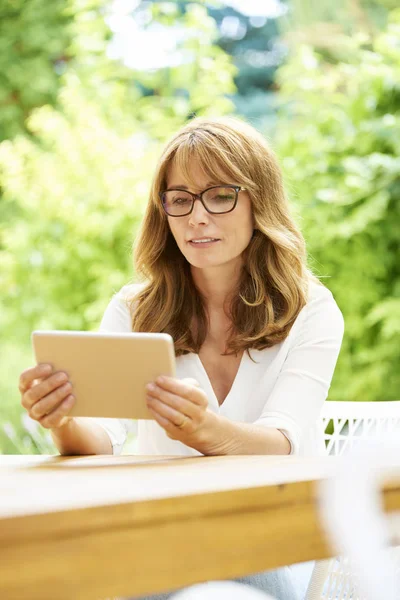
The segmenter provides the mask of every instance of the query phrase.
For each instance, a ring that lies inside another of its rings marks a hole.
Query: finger
[[[192,424],[192,419],[188,415],[184,414],[161,401],[156,398],[152,397],[148,397],[147,402],[148,407],[157,413],[162,417],[167,420],[172,424],[178,427],[187,418]]]
[[[196,379],[192,378],[184,378],[180,380],[190,385],[193,385],[200,388],[200,384]]]
[[[185,398],[169,392],[158,386],[152,384],[148,386],[148,398],[153,397],[163,402],[175,410],[184,414],[190,418],[196,419],[200,411],[202,412],[204,408]]]
[[[38,401],[50,393],[59,386],[64,384],[68,381],[68,377],[66,373],[62,372],[57,372],[46,379],[39,382],[28,389],[23,395],[21,402],[22,405],[28,410]]]
[[[163,376],[156,379],[157,386],[179,396],[186,398],[191,401],[200,406],[208,406],[208,401],[203,391],[200,387],[192,385],[186,382],[186,380],[180,380],[170,377]]]
[[[67,416],[75,402],[75,398],[73,395],[69,395],[68,397],[64,399],[62,403],[54,410],[50,413],[39,420],[41,425],[46,428],[54,428],[58,427],[63,418]]]
[[[34,367],[29,368],[22,372],[19,378],[19,385],[18,385],[20,393],[23,394],[31,385],[35,379],[39,379],[43,377],[47,377],[51,374],[52,370],[52,366],[46,363],[42,363],[37,365]]]
[[[150,412],[153,414],[154,418],[159,425],[167,432],[173,427],[174,427],[171,422],[167,419],[163,417],[156,411],[150,407],[148,407]]]
[[[169,438],[174,440],[178,440],[182,439],[184,433],[190,433],[194,432],[192,426],[188,432],[187,426],[192,423],[188,418],[184,428],[177,426],[151,408],[148,408],[153,415],[155,420],[164,430]]]
[[[70,394],[72,390],[72,386],[70,382],[67,382],[34,404],[29,411],[29,416],[34,419],[38,420],[52,411]]]

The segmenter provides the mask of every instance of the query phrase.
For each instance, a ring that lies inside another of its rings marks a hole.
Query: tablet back
[[[68,374],[76,401],[69,416],[147,419],[154,418],[148,410],[145,401],[145,385],[153,381],[160,375],[175,376],[175,357],[172,337],[167,334],[149,333],[114,333],[67,331],[33,331],[32,336],[32,344],[37,363],[50,363],[56,371],[61,370]]]

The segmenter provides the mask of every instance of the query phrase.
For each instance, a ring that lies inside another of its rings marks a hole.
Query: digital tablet
[[[144,419],[155,419],[147,408],[145,399],[146,393],[145,386],[161,375],[175,376],[175,357],[173,341],[171,335],[160,333],[116,333],[65,331],[33,331],[31,338],[36,363],[50,363],[55,371],[61,370],[66,372],[73,387],[73,394],[76,400],[68,416]]]

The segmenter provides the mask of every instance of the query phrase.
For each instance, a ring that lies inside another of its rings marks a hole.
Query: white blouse
[[[177,378],[195,378],[207,395],[210,409],[234,421],[259,425],[280,429],[291,442],[291,453],[299,455],[322,454],[324,450],[323,434],[316,423],[327,396],[342,341],[344,330],[343,316],[330,291],[322,285],[311,282],[309,300],[300,312],[293,325],[287,338],[273,347],[262,350],[249,350],[254,361],[244,352],[235,380],[223,404],[219,405],[210,381],[198,355],[193,352],[176,358]],[[137,423],[137,441],[138,453],[142,455],[173,455],[194,456],[202,453],[178,441],[170,439],[156,421],[140,419]],[[132,332],[131,318],[126,298],[139,289],[136,283],[124,287],[114,295],[105,311],[100,327],[102,332]],[[135,428],[135,421],[123,419],[93,419],[108,432],[115,455],[120,453],[129,431]]]

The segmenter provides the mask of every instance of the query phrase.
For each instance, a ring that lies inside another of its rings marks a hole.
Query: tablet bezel
[[[163,333],[142,333],[96,332],[52,330],[53,331],[35,330],[31,336],[32,346],[36,362],[52,364],[54,371],[66,371],[73,387],[72,394],[77,398],[68,416],[85,417],[142,419],[155,419],[147,407],[145,385],[155,380],[158,375],[176,376],[176,366],[173,340],[170,335]]]

